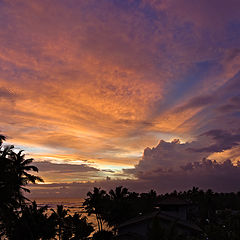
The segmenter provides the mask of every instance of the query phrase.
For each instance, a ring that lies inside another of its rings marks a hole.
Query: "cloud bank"
[[[239,191],[240,169],[239,147],[240,143],[239,134],[227,132],[219,129],[215,129],[199,135],[199,138],[192,142],[181,143],[178,139],[174,139],[171,143],[161,140],[156,147],[145,149],[142,158],[134,168],[128,169],[124,169],[122,173],[117,176],[116,173],[109,170],[100,170],[92,167],[81,165],[77,166],[65,164],[37,163],[42,170],[64,175],[74,172],[83,176],[90,173],[101,178],[95,178],[95,181],[80,181],[64,183],[55,183],[38,186],[32,186],[33,193],[32,196],[36,198],[42,194],[54,197],[53,193],[57,193],[57,197],[73,196],[82,197],[95,186],[103,188],[107,190],[122,185],[127,187],[131,190],[142,192],[154,189],[161,193],[176,190],[186,190],[195,186],[205,189],[211,188],[215,191],[221,191],[226,192],[235,191]],[[218,160],[213,159],[216,150]],[[105,175],[105,180],[102,179]]]

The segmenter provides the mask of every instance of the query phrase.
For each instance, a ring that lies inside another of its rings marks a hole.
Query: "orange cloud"
[[[215,20],[206,28],[212,30],[210,38],[206,32],[205,27],[211,16],[215,2],[208,8],[205,0],[196,7],[188,1],[175,4],[171,0],[162,2],[156,1],[123,1],[102,2],[98,1],[54,1],[45,0],[37,2],[16,0],[14,1],[3,1],[0,12],[4,20],[0,24],[0,97],[1,131],[9,136],[9,142],[22,146],[29,146],[37,160],[45,160],[52,157],[51,161],[79,163],[79,158],[92,162],[98,167],[107,166],[129,167],[137,164],[145,147],[155,145],[161,135],[168,139],[176,137],[192,138],[206,128],[210,128],[215,125],[217,113],[213,110],[222,104],[221,99],[228,101],[228,96],[220,89],[235,76],[240,69],[239,63],[238,38],[233,30],[227,35],[229,21],[228,17],[233,10],[232,21],[236,19],[235,4],[231,2],[231,7],[225,10],[221,6],[222,19],[216,14]],[[219,35],[225,35],[223,41],[214,41]],[[215,29],[217,20],[225,24]],[[211,96],[219,96],[215,101],[211,101]],[[209,96],[207,105],[204,96]],[[232,36],[234,40],[228,40],[228,36]]]

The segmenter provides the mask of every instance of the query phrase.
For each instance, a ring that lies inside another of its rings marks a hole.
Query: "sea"
[[[33,201],[35,200],[38,206],[41,207],[46,206],[47,204],[48,208],[47,213],[51,215],[52,211],[51,209],[55,210],[57,209],[57,205],[63,205],[64,209],[68,209],[70,211],[68,212],[71,216],[72,215],[76,212],[77,213],[82,214],[82,216],[86,216],[88,220],[88,222],[92,223],[92,224],[96,231],[97,225],[95,215],[88,216],[88,215],[84,209],[83,205],[84,199],[82,198],[60,198],[56,199],[52,198],[41,198],[37,199],[30,199]]]

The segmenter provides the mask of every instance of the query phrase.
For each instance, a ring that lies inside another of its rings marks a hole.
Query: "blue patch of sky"
[[[195,41],[194,32],[194,24],[189,22],[185,22],[187,23],[183,23],[176,25],[174,29],[173,30],[173,40],[177,42],[183,43],[185,46],[186,44],[188,45]]]
[[[59,149],[57,150],[52,148],[42,147],[30,146],[24,145],[14,144],[14,147],[17,150],[24,150],[24,152],[34,154],[44,154],[46,153],[51,154],[49,153],[55,154],[59,153]],[[13,145],[11,142],[7,142],[5,143],[3,144],[5,145]]]
[[[222,102],[226,102],[226,99],[234,96],[238,96],[240,93],[240,70],[234,77],[230,79],[223,85],[218,89],[218,92],[221,93],[222,97]]]
[[[119,9],[121,9],[128,12],[132,15],[137,11],[137,12],[142,13],[143,17],[143,21],[148,23],[148,24],[152,25],[152,28],[149,29],[152,31],[156,30],[155,21],[160,19],[163,20],[164,20],[165,14],[162,12],[157,11],[149,4],[142,4],[142,0],[126,1],[128,0],[114,0],[113,2],[115,6]]]
[[[227,37],[227,41],[222,41],[223,47],[240,48],[240,22],[238,21],[233,21],[235,22],[230,22],[226,28],[227,33],[224,35]]]
[[[3,27],[1,28],[6,29],[12,22],[13,24],[13,19],[11,13],[10,15],[8,11],[6,11],[7,9],[7,7],[11,7],[11,3],[9,2],[8,2],[1,0],[0,3],[0,27]]]
[[[235,117],[238,118],[238,122],[240,119],[240,110],[235,110],[237,111],[232,114],[234,118]]]
[[[125,168],[126,168],[126,165],[123,164],[122,166],[116,165],[112,165],[100,164],[102,165],[97,165],[97,168],[101,169],[99,170],[109,169],[115,171],[120,171]],[[110,173],[105,173],[108,174]]]
[[[199,62],[197,63],[191,68],[189,70],[181,79],[175,81],[175,82],[174,86],[171,86],[171,90],[166,95],[164,100],[157,104],[157,112],[160,112],[169,108],[177,103],[178,103],[189,96],[194,96],[194,92],[197,95],[199,84],[209,73],[211,69],[216,67],[218,65],[216,62],[210,61],[202,61],[204,62]]]

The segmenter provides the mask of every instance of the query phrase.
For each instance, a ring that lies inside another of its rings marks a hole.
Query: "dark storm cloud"
[[[39,171],[44,172],[46,172],[44,171],[50,172],[67,173],[80,172],[78,173],[85,172],[96,172],[100,171],[99,169],[92,167],[89,166],[85,164],[79,164],[81,165],[73,164],[58,164],[45,161],[43,162],[37,162],[33,163],[39,168]]]

